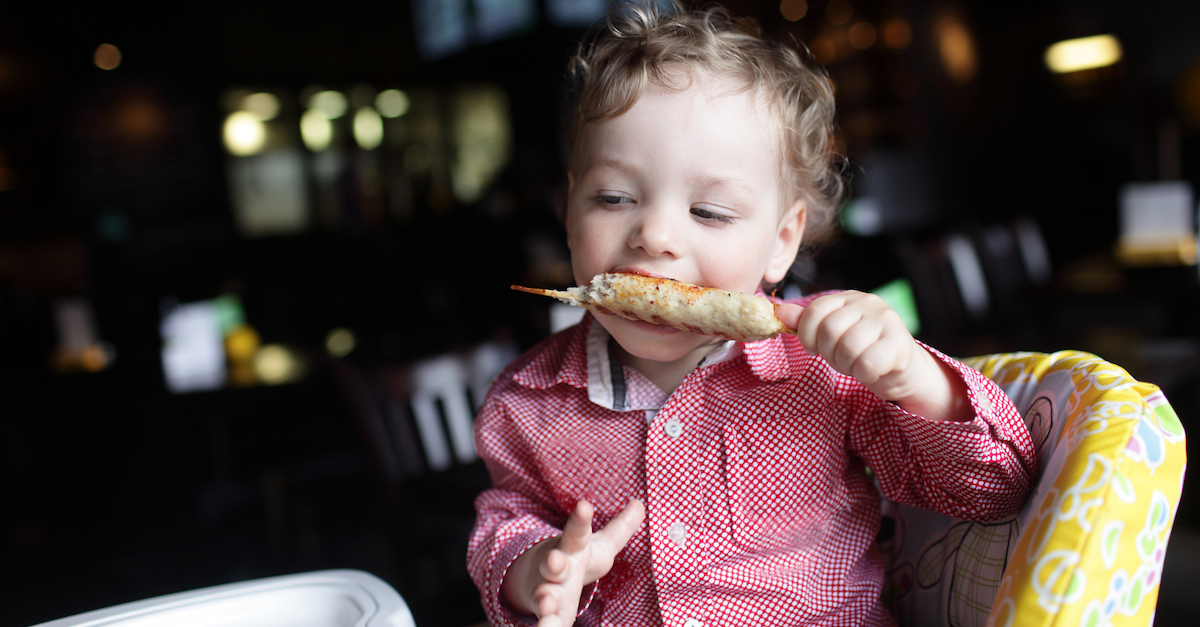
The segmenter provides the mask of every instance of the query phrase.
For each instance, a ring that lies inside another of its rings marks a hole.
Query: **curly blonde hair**
[[[582,43],[569,64],[573,100],[569,132],[569,150],[573,152],[575,140],[586,123],[614,118],[633,107],[649,80],[666,89],[686,89],[688,85],[671,80],[670,70],[680,68],[705,70],[719,76],[743,82],[746,88],[759,90],[779,120],[785,164],[785,190],[790,198],[806,202],[806,240],[824,233],[830,227],[845,186],[841,174],[844,161],[835,148],[833,87],[825,72],[804,62],[795,49],[764,39],[754,19],[734,19],[721,7],[711,7],[692,12],[676,2],[674,12],[659,11],[654,5],[627,4],[610,14],[604,27]]]

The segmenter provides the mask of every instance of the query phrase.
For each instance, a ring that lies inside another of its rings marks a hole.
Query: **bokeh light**
[[[279,345],[270,344],[262,346],[256,354],[253,361],[255,373],[259,381],[270,386],[285,383],[298,378],[300,371],[300,365],[296,356],[288,349]]]
[[[868,49],[875,43],[877,35],[875,27],[868,22],[862,21],[856,23],[850,27],[848,35],[851,45],[856,48],[862,50]]]
[[[1062,41],[1052,45],[1045,51],[1044,62],[1051,71],[1057,73],[1066,73],[1103,67],[1115,64],[1122,58],[1122,48],[1118,39],[1112,35],[1099,35],[1095,36]]]
[[[317,109],[308,109],[301,117],[300,123],[302,140],[307,148],[314,152],[320,152],[328,149],[331,144],[333,135],[333,128],[327,116],[321,111]]]
[[[389,89],[381,92],[376,96],[375,103],[375,107],[382,116],[388,118],[397,118],[403,116],[409,111],[411,104],[410,98],[407,93],[399,89]]]
[[[226,353],[230,360],[236,362],[242,362],[251,361],[260,347],[261,343],[259,335],[255,329],[247,325],[240,325],[225,336],[224,341]]]
[[[268,121],[273,119],[278,116],[280,109],[280,101],[274,94],[263,92],[246,95],[242,100],[240,108],[253,114],[261,121]]]
[[[830,33],[823,33],[812,41],[809,47],[816,61],[821,64],[830,64],[837,56],[837,44]]]
[[[326,348],[330,355],[336,358],[344,357],[352,352],[356,346],[356,338],[354,334],[351,330],[344,328],[336,328],[329,332],[325,341]]]
[[[1196,61],[1180,77],[1176,90],[1178,106],[1185,118],[1193,124],[1200,126],[1200,61]],[[0,189],[3,189],[3,185],[0,181]]]
[[[782,16],[789,21],[797,21],[804,18],[807,14],[808,8],[808,3],[804,0],[782,0],[779,7]]]
[[[130,139],[141,142],[153,141],[161,137],[168,128],[169,123],[166,113],[160,103],[150,98],[136,96],[124,100],[113,109],[111,119],[114,126],[121,134]]]
[[[320,111],[330,120],[337,119],[345,115],[349,105],[346,96],[340,92],[331,90],[326,90],[315,94],[308,100],[308,108]]]
[[[943,16],[935,23],[935,37],[939,55],[943,68],[952,80],[959,83],[967,83],[973,79],[977,71],[977,57],[974,40],[968,28],[956,15],[948,14]]]
[[[227,117],[224,126],[224,142],[228,151],[235,156],[247,156],[255,154],[261,151],[265,145],[266,135],[265,128],[260,119],[248,111],[237,111]]]
[[[83,370],[90,372],[100,372],[107,368],[113,360],[115,352],[107,342],[87,347],[79,355],[79,363]]]
[[[910,46],[912,35],[910,24],[905,20],[901,18],[895,18],[886,22],[882,28],[882,38],[884,45],[891,49],[898,50]]]
[[[826,16],[829,21],[836,25],[840,25],[848,23],[853,16],[853,8],[849,0],[831,0],[826,7]]]
[[[102,43],[96,49],[93,56],[94,65],[103,70],[111,70],[117,68],[121,63],[122,59],[122,55],[119,49],[114,45],[106,43]]]
[[[382,120],[379,114],[373,107],[366,106],[358,109],[354,115],[353,130],[356,143],[364,150],[374,150],[382,143],[384,131]]]

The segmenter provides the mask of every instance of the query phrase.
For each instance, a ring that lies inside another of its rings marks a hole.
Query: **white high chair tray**
[[[354,570],[327,570],[246,581],[162,596],[97,610],[40,624],[34,627],[354,627],[415,627],[410,611],[401,596],[386,582],[366,572]]]

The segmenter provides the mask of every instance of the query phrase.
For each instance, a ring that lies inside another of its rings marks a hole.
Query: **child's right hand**
[[[567,521],[562,535],[539,542],[515,560],[502,583],[501,592],[510,604],[519,611],[533,614],[538,617],[537,627],[569,627],[574,623],[583,588],[609,572],[616,556],[626,545],[645,518],[644,504],[635,499],[603,528],[595,533],[591,531],[593,508],[587,501],[580,501]]]
[[[913,339],[900,317],[883,299],[876,295],[847,290],[815,298],[804,308],[786,302],[776,306],[776,314],[785,325],[796,329],[795,334],[808,353],[823,357],[835,371],[855,378],[870,391],[884,400],[894,402],[907,411],[930,420],[970,421],[974,416],[968,390],[959,375],[948,365],[940,361]]]

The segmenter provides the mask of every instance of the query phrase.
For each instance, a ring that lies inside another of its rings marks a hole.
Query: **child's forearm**
[[[919,387],[906,397],[888,399],[910,413],[934,421],[947,421],[966,422],[972,420],[974,416],[967,386],[959,375],[950,366],[922,350],[923,357],[916,366],[922,370],[921,376],[915,379],[921,382]]]

